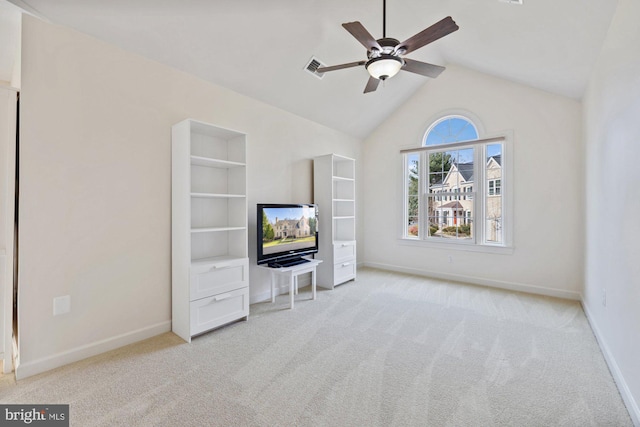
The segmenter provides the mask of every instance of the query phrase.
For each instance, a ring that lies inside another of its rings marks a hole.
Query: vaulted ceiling
[[[68,26],[125,49],[166,64],[238,92],[357,137],[365,137],[419,88],[432,80],[404,71],[386,82],[374,93],[362,94],[368,75],[364,67],[333,71],[318,79],[303,70],[312,55],[329,65],[367,59],[365,50],[340,24],[359,20],[375,38],[382,37],[382,0],[109,0],[9,0],[25,10],[53,23]],[[386,36],[404,40],[448,15],[452,16],[460,30],[408,55],[410,58],[442,65],[455,64],[580,100],[610,24],[617,2],[613,0],[524,0],[523,6],[499,0],[387,0]]]

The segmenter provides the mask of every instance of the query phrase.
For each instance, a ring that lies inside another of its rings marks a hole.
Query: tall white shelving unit
[[[356,213],[355,202],[355,160],[350,158],[333,154],[328,154],[314,159],[314,201],[319,207],[319,249],[318,258],[324,261],[318,267],[318,273],[317,282],[319,286],[331,289],[340,284],[356,278],[356,236],[355,217]]]
[[[188,119],[172,126],[172,331],[189,343],[192,337],[249,315],[249,273],[247,219],[246,174],[246,134]]]

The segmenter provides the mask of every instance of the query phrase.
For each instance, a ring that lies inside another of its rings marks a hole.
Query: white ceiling
[[[4,84],[8,84],[12,81],[14,74],[14,67],[18,58],[20,39],[20,20],[21,10],[12,4],[0,0],[0,81]]]
[[[366,59],[365,49],[340,24],[358,20],[377,38],[382,36],[382,0],[360,0],[64,0],[9,0],[15,4],[51,22],[68,26],[134,52],[357,137],[364,137],[430,79],[404,72],[389,80],[374,93],[362,94],[368,75],[363,66],[327,73],[321,81],[302,70],[312,55],[330,65]],[[440,65],[457,64],[580,100],[618,2],[613,0],[524,0],[524,5],[514,5],[496,0],[387,0],[387,36],[404,40],[450,14],[461,29],[406,56]]]

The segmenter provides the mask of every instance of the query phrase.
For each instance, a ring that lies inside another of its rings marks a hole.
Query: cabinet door
[[[248,272],[249,268],[247,259],[236,259],[227,261],[203,264],[192,266],[190,278],[190,300],[193,301],[203,298],[247,287],[248,285]]]
[[[237,290],[201,299],[190,303],[190,317],[191,335],[193,336],[211,329],[218,327],[249,315],[249,291],[247,287]]]
[[[346,241],[342,242],[334,242],[334,263],[336,263],[353,260],[355,261],[356,255],[356,241]]]
[[[355,260],[334,264],[334,284],[339,284],[355,278],[356,276],[356,264]]]

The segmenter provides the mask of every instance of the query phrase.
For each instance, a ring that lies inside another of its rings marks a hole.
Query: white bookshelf
[[[246,134],[188,119],[172,126],[172,331],[188,342],[195,336],[239,319],[249,317],[247,207],[246,186]]]
[[[356,213],[355,196],[355,160],[350,158],[333,154],[328,154],[314,159],[314,202],[319,206],[319,249],[318,258],[324,261],[318,268],[318,286],[332,289],[336,286],[356,278],[356,232],[355,217]]]

